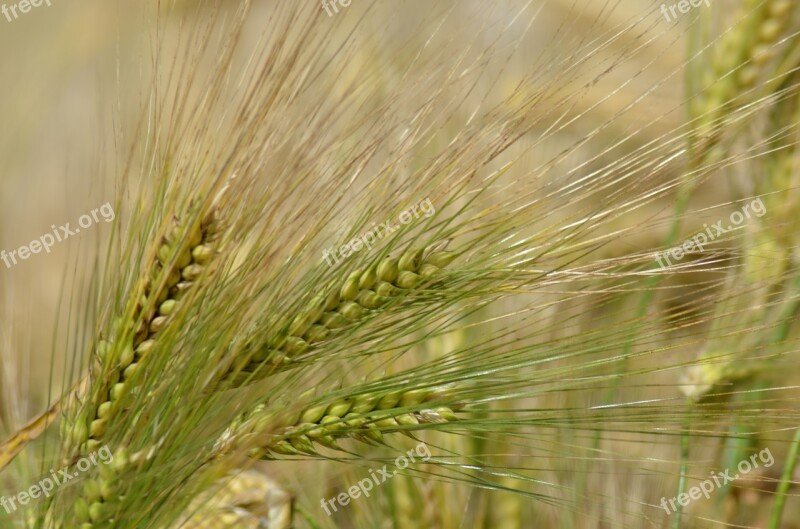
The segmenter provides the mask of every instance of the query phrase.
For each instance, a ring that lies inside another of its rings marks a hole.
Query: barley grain
[[[304,312],[291,320],[286,331],[268,340],[262,346],[250,345],[242,355],[246,362],[243,366],[232,369],[226,376],[223,387],[239,386],[247,382],[262,378],[284,367],[291,365],[296,357],[332,339],[336,331],[375,312],[423,282],[429,280],[456,258],[457,253],[446,251],[433,251],[423,258],[425,252],[420,249],[411,249],[404,253],[399,259],[388,257],[363,271],[352,271],[341,286],[315,298]]]

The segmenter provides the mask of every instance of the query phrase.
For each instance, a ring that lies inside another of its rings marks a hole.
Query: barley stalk
[[[704,85],[703,92],[692,104],[693,115],[698,116],[695,132],[697,141],[696,156],[706,156],[717,142],[723,129],[720,117],[734,105],[742,105],[746,102],[737,97],[753,88],[767,69],[767,64],[776,56],[776,44],[780,38],[790,17],[793,8],[791,0],[746,0],[738,14],[740,18],[746,13],[753,13],[744,23],[736,26],[722,36],[715,47],[710,69],[704,74],[703,81]]]
[[[151,278],[143,286],[141,296],[132,304],[131,317],[121,316],[112,321],[111,340],[101,340],[97,345],[91,365],[92,382],[89,396],[81,407],[73,400],[72,405],[77,409],[77,417],[71,421],[62,423],[63,432],[73,446],[78,446],[83,454],[98,449],[108,423],[120,414],[119,402],[137,386],[136,374],[155,345],[158,334],[167,326],[181,299],[201,275],[214,254],[213,241],[215,234],[213,226],[214,219],[212,214],[203,221],[188,227],[182,226],[177,218],[173,220],[169,233],[159,244]],[[135,327],[124,322],[136,322]]]

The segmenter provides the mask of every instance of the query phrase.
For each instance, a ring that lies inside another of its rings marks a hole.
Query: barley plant
[[[3,19],[2,180],[0,399],[0,527],[37,529],[618,528],[800,528],[800,433],[797,312],[800,307],[800,128],[800,5],[790,0],[441,1],[279,0],[24,2]]]

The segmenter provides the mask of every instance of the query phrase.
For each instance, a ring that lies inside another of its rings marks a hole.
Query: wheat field
[[[798,313],[800,309],[800,149],[800,5],[790,0],[399,0],[82,0],[9,0],[0,6],[0,82],[0,220],[0,529],[253,529],[800,528]]]

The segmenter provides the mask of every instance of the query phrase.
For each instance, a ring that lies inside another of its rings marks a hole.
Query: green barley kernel
[[[150,332],[154,333],[158,332],[163,329],[166,325],[168,317],[164,316],[158,316],[151,321],[149,328]]]
[[[70,434],[71,435],[72,443],[75,445],[81,445],[88,439],[89,435],[89,430],[87,426],[83,417],[80,417],[73,427]]]
[[[89,508],[89,515],[92,522],[98,522],[104,519],[108,518],[108,512],[110,509],[102,503],[98,502],[94,502]]]
[[[327,338],[330,332],[329,329],[322,325],[314,324],[308,330],[304,335],[304,338],[309,344],[321,342]]]
[[[379,398],[379,396],[371,394],[363,394],[365,395],[360,395],[355,398],[355,401],[351,409],[351,413],[364,413],[374,410]]]
[[[358,304],[351,301],[348,301],[340,305],[337,311],[350,321],[357,321],[363,317],[363,308]]]
[[[162,315],[166,316],[171,315],[174,311],[177,305],[177,301],[172,299],[168,299],[161,304],[158,309],[158,312]]]
[[[294,336],[290,336],[286,338],[286,339],[281,348],[285,352],[290,355],[298,355],[304,353],[308,349],[309,345],[306,341],[300,338]]]
[[[104,464],[98,465],[98,473],[100,478],[101,496],[103,489],[105,483],[111,483],[118,479],[114,470],[110,462],[109,464]]]
[[[101,492],[100,485],[98,481],[93,479],[89,479],[84,482],[83,491],[86,500],[90,502],[94,502],[101,498]],[[87,506],[87,512],[88,510],[88,504]]]
[[[427,279],[433,276],[439,272],[440,268],[434,265],[428,263],[424,263],[426,264],[421,265],[419,271],[420,276]]]
[[[374,423],[377,427],[384,428],[390,428],[399,427],[398,422],[394,418],[390,417],[387,417],[375,420]]]
[[[387,258],[382,261],[379,264],[376,271],[378,279],[382,281],[390,283],[394,282],[398,275],[399,271],[399,261],[395,258]]]
[[[166,283],[166,287],[171,288],[178,284],[181,280],[181,276],[180,271],[176,268],[171,269],[167,277]]]
[[[259,347],[253,350],[249,358],[249,363],[262,363],[269,358],[275,358],[275,356],[278,351],[271,349],[267,347]]]
[[[395,418],[398,424],[405,426],[414,426],[419,424],[418,419],[412,414],[403,414]]]
[[[84,443],[80,447],[82,453],[90,453],[96,451],[100,446],[100,442],[95,439],[89,439]]]
[[[93,357],[90,361],[90,370],[91,374],[94,378],[98,378],[102,375],[103,371],[103,367],[102,363],[99,358]]]
[[[97,354],[100,359],[106,359],[111,349],[111,343],[106,340],[101,340],[97,343],[96,350]]]
[[[364,436],[378,443],[384,443],[383,435],[381,433],[374,424],[371,423],[367,425],[367,429],[362,432]]]
[[[324,305],[323,307],[325,311],[334,311],[339,304],[340,300],[340,292],[334,289],[329,292],[324,301]]]
[[[292,362],[290,358],[286,355],[278,351],[273,351],[273,354],[269,358],[269,362],[273,365],[277,366],[286,365],[290,364]]]
[[[177,218],[173,218],[170,223],[168,227],[164,236],[164,241],[172,244],[180,242],[181,238],[183,234],[183,229]]]
[[[432,389],[424,388],[414,389],[404,392],[399,402],[400,407],[405,407],[414,406],[424,402],[427,397],[433,393]]]
[[[159,248],[157,254],[157,258],[160,263],[165,266],[169,262],[172,252],[172,248],[166,244],[162,244]]]
[[[763,22],[760,26],[759,31],[759,35],[763,41],[772,42],[778,38],[784,25],[784,20],[779,18],[773,18]]]
[[[444,268],[450,264],[457,256],[456,252],[444,251],[437,252],[433,252],[424,259],[424,263],[433,265],[439,268]]]
[[[100,491],[102,499],[107,501],[112,499],[114,497],[115,493],[114,481],[110,480],[105,480],[100,483]]]
[[[97,419],[93,420],[90,426],[90,433],[91,437],[98,438],[105,434],[107,421],[104,419]]]
[[[179,282],[170,288],[170,295],[173,299],[180,300],[192,286],[192,282],[185,281]]]
[[[135,373],[138,368],[138,364],[135,363],[130,365],[124,370],[123,375],[123,379],[127,381],[128,380],[133,377]]]
[[[457,417],[453,411],[449,408],[445,407],[438,407],[433,410],[440,415],[444,420],[449,421],[456,421]]]
[[[317,423],[325,414],[326,408],[327,410],[327,405],[320,405],[310,408],[306,409],[301,415],[299,423]]]
[[[111,401],[115,401],[121,399],[124,394],[126,387],[125,383],[117,383],[113,385],[113,386],[110,392]]]
[[[298,455],[302,453],[296,449],[288,442],[284,440],[274,444],[270,447],[270,451],[274,452],[281,455]]]
[[[399,289],[390,283],[383,281],[377,283],[375,288],[375,292],[380,296],[388,298],[396,296],[400,293],[400,289]]]
[[[315,454],[316,452],[310,439],[305,435],[301,434],[301,435],[290,438],[289,442],[293,447],[302,452],[310,454]]]
[[[341,288],[340,293],[340,297],[342,301],[352,301],[358,294],[359,288],[360,272],[352,272]]]
[[[192,251],[192,257],[195,262],[202,264],[204,264],[210,261],[214,254],[214,250],[209,246],[204,245],[200,245],[195,247]]]
[[[409,271],[414,272],[418,270],[422,260],[423,250],[419,249],[412,249],[405,252],[398,262],[398,267],[400,271]]]
[[[347,400],[338,401],[334,403],[329,406],[326,412],[327,415],[338,417],[342,417],[349,412],[353,405],[352,400]]]
[[[349,428],[354,429],[358,429],[362,427],[368,423],[367,418],[361,417],[356,413],[350,413],[344,416],[344,424]]]
[[[366,270],[362,273],[359,279],[359,289],[371,289],[378,279],[376,269],[376,267],[372,266]]]
[[[312,301],[312,305],[310,309],[308,309],[294,318],[289,328],[289,334],[293,336],[301,336],[314,324],[321,318],[324,313],[324,307],[318,305]]]
[[[321,321],[322,325],[329,329],[336,329],[341,328],[345,326],[349,323],[347,319],[343,317],[340,313],[336,312],[327,312],[322,316]]]
[[[102,419],[108,418],[111,409],[112,403],[108,401],[104,401],[106,402],[101,403],[97,411],[97,416]]]
[[[773,50],[770,46],[763,44],[759,44],[754,47],[751,56],[751,63],[761,66],[772,58],[773,54]]]
[[[95,527],[93,524],[86,522],[88,523],[83,523],[81,524],[79,529],[95,529]]]
[[[152,339],[148,339],[140,343],[136,348],[135,352],[137,357],[139,358],[143,356],[152,349],[156,342]]]
[[[394,408],[400,400],[401,396],[401,391],[396,391],[387,394],[382,397],[378,402],[376,408],[384,410]]]
[[[191,247],[195,247],[202,242],[202,233],[201,228],[199,223],[195,223],[190,230],[188,236],[188,245]]]
[[[738,80],[742,87],[747,88],[751,87],[755,83],[758,78],[760,71],[758,67],[752,64],[743,67],[738,73]]]
[[[323,436],[315,437],[314,441],[330,449],[337,450],[343,450],[341,448],[333,437],[329,435],[321,435]]]
[[[183,267],[181,273],[182,278],[188,281],[193,281],[200,277],[204,269],[202,265],[194,263]]]
[[[318,422],[323,426],[329,431],[333,430],[340,429],[344,426],[344,422],[342,420],[340,416],[330,415],[326,415]]]
[[[776,0],[769,3],[769,8],[768,12],[770,17],[782,17],[788,14],[788,13],[791,8],[791,0]]]
[[[108,384],[109,386],[117,383],[120,381],[120,377],[121,373],[119,368],[115,367],[108,375]]]
[[[360,291],[356,301],[360,305],[365,308],[370,309],[376,309],[383,305],[386,300],[377,295],[378,294],[371,290],[363,290]]]
[[[126,447],[121,447],[116,450],[110,463],[113,466],[113,470],[118,473],[124,472],[130,464],[130,460],[129,453]]]
[[[192,257],[189,249],[187,247],[181,251],[176,260],[175,265],[179,268],[184,268],[192,262]]]
[[[135,355],[134,349],[130,343],[126,343],[124,347],[121,352],[119,362],[119,367],[123,369],[130,365],[133,362]]]
[[[148,323],[149,322],[145,319],[139,321],[134,334],[134,339],[137,340],[146,338],[147,334],[149,334]]]
[[[89,522],[90,520],[89,506],[83,498],[78,497],[75,501],[75,514],[78,521],[83,522]]]
[[[407,289],[411,289],[417,286],[420,282],[422,278],[418,275],[413,272],[409,271],[402,271],[399,275],[396,281],[396,285],[402,288]]]

